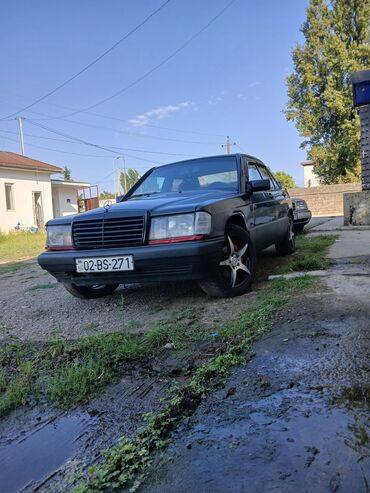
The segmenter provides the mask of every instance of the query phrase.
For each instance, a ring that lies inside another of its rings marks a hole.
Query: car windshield
[[[165,166],[154,169],[139,186],[130,197],[130,198],[161,193],[175,192],[180,193],[187,191],[197,191],[220,190],[238,191],[238,181],[237,162],[234,156],[228,157],[220,157],[186,161]]]

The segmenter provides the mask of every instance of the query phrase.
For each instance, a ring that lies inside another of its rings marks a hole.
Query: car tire
[[[113,293],[117,288],[119,284],[98,285],[90,286],[78,286],[73,283],[63,283],[66,290],[75,297],[81,299],[93,299],[102,297]]]
[[[241,295],[249,290],[254,279],[256,268],[256,251],[252,241],[248,232],[241,227],[236,225],[231,224],[226,227],[225,236],[225,243],[222,252],[222,256],[218,270],[214,277],[200,281],[199,283],[201,288],[207,295],[215,297],[232,297]]]
[[[302,224],[296,224],[298,225],[294,225],[294,230],[296,234],[298,234],[302,232],[304,228],[304,225]]]
[[[276,243],[275,244],[276,250],[278,254],[283,256],[292,254],[295,250],[295,232],[293,218],[289,215],[288,227],[286,232],[282,240]]]

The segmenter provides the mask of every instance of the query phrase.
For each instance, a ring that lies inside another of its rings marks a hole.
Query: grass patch
[[[26,290],[28,291],[32,291],[45,289],[49,289],[56,288],[58,285],[58,283],[53,283],[49,282],[51,283],[41,284],[37,285],[32,287]]]
[[[21,405],[24,401],[27,393],[44,398],[65,409],[87,401],[110,383],[114,382],[122,372],[125,365],[147,358],[160,351],[168,341],[173,341],[177,348],[183,348],[191,345],[200,338],[201,330],[196,323],[201,313],[201,308],[188,307],[178,311],[168,323],[159,324],[148,334],[130,334],[123,332],[90,335],[76,341],[67,341],[61,338],[59,329],[52,342],[41,347],[34,344],[22,345],[8,335],[7,347],[0,350],[0,416]],[[18,388],[23,388],[22,398],[17,398],[10,392]],[[34,377],[29,381],[26,374],[27,365],[31,365]],[[19,375],[19,380],[7,382],[13,374]],[[23,382],[29,382],[29,386],[19,385]]]
[[[60,368],[48,383],[48,393],[51,401],[56,403],[63,407],[69,407],[71,402],[76,403],[84,402],[93,394],[112,380],[113,375],[113,371],[102,362],[92,358],[70,365],[65,365]]]
[[[28,393],[29,394],[34,375],[31,362],[26,362],[19,365],[15,375],[9,382],[6,382],[6,377],[4,371],[2,377],[2,383],[3,389],[0,398],[0,417],[11,410],[23,404],[25,404]]]
[[[12,262],[39,255],[44,249],[46,237],[46,233],[42,231],[35,233],[26,232],[20,231],[22,232],[15,232],[6,234],[0,233],[0,262]]]
[[[0,275],[11,273],[15,272],[29,265],[25,262],[11,262],[9,263],[0,264]]]
[[[246,351],[250,346],[251,342],[269,329],[278,310],[289,301],[290,295],[300,289],[306,289],[312,286],[313,280],[307,276],[301,278],[288,280],[280,279],[271,283],[270,287],[259,296],[256,306],[242,316],[236,321],[229,323],[221,337],[217,354],[195,370],[187,383],[180,387],[173,389],[160,412],[144,416],[146,424],[131,438],[123,438],[114,446],[103,453],[103,461],[92,466],[89,470],[89,478],[77,486],[74,493],[97,493],[107,491],[120,491],[128,486],[133,492],[140,483],[152,462],[156,452],[163,451],[168,442],[169,435],[184,417],[189,416],[193,413],[199,404],[211,391],[224,382],[231,368],[243,361],[247,356]],[[161,343],[166,340],[160,336]]]
[[[331,266],[331,260],[325,257],[329,247],[335,242],[338,237],[337,235],[324,235],[310,236],[303,234],[296,237],[296,251],[290,258],[288,263],[277,268],[275,272],[281,274],[298,271],[324,270]]]

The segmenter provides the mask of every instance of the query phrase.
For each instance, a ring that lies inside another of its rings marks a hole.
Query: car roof
[[[264,165],[264,163],[259,159],[253,156],[243,153],[235,153],[231,154],[222,154],[218,155],[206,156],[178,161],[169,163],[159,166],[155,166],[152,168],[160,168],[171,165],[185,163],[195,161],[199,161],[218,158],[229,157],[227,158],[236,157],[234,158],[244,157],[248,159],[253,160],[259,163]]]

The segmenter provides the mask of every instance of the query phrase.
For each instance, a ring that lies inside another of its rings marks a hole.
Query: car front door
[[[274,242],[274,222],[276,218],[276,214],[274,205],[274,201],[269,190],[262,192],[253,192],[251,196],[253,211],[255,234],[255,241],[258,249],[263,249],[270,245]],[[250,181],[265,179],[270,177],[265,176],[264,167],[258,163],[253,161],[248,161],[248,176]]]

